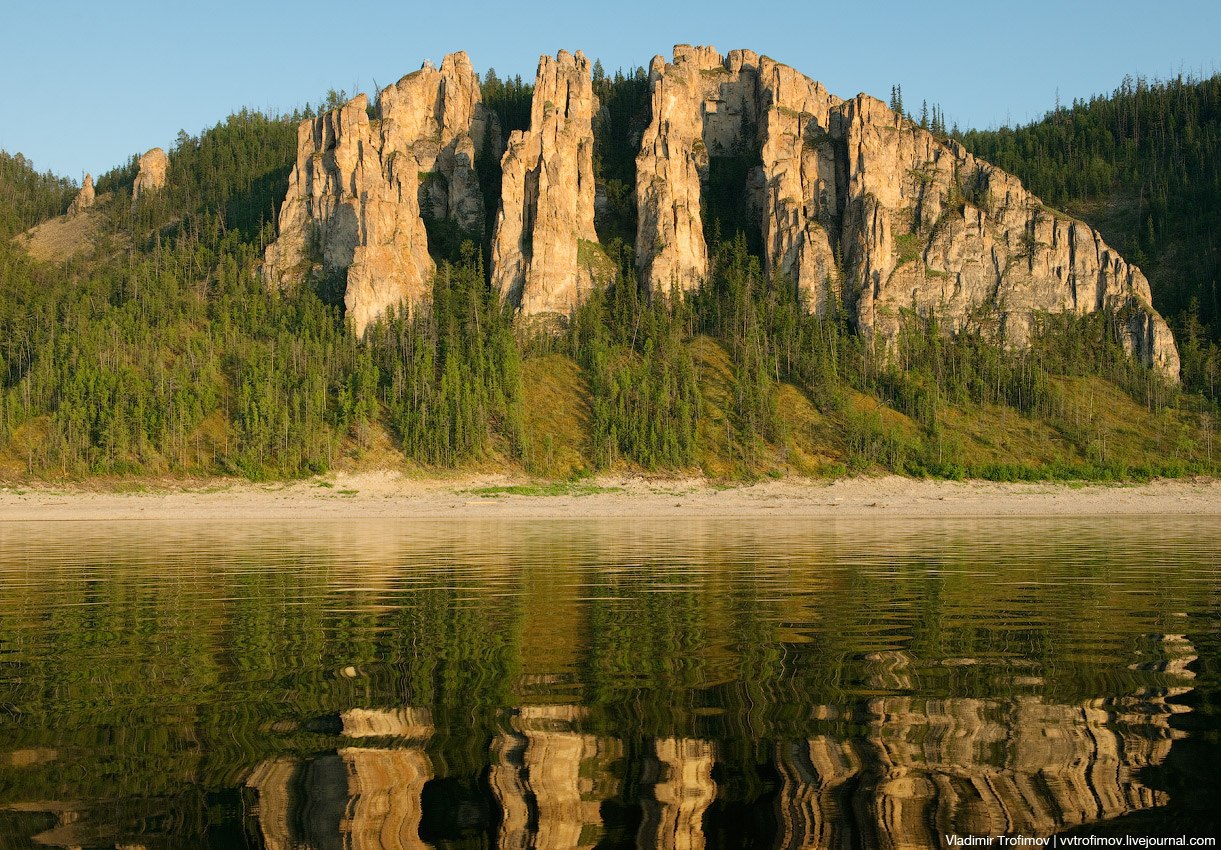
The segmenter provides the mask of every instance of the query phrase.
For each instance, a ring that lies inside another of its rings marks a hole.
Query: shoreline
[[[386,519],[435,521],[498,518],[532,519],[671,518],[729,519],[830,518],[873,519],[905,518],[1113,516],[1221,516],[1221,480],[1200,478],[1112,484],[1043,482],[1023,483],[913,479],[894,475],[820,480],[789,478],[729,486],[697,478],[652,478],[606,475],[573,483],[549,484],[496,475],[443,479],[413,479],[394,472],[363,472],[263,485],[242,480],[113,482],[112,490],[98,485],[0,485],[0,523],[76,521],[292,521]]]

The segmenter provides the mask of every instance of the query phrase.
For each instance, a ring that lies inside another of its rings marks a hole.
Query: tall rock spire
[[[957,142],[935,136],[865,94],[844,102],[793,69],[749,51],[733,51],[724,58],[712,48],[677,45],[672,64],[656,56],[650,70],[652,117],[637,157],[637,262],[643,284],[653,292],[696,289],[710,274],[704,222],[709,212],[709,176],[719,159],[746,163],[745,180],[736,199],[760,237],[767,273],[794,286],[809,310],[822,313],[838,302],[846,308],[860,330],[887,348],[896,345],[903,311],[935,316],[950,330],[976,325],[1007,346],[1025,346],[1039,313],[1111,311],[1117,318],[1121,340],[1130,354],[1170,378],[1178,378],[1179,359],[1169,328],[1152,306],[1149,284],[1139,269],[1122,259],[1091,227],[1049,209],[1012,176],[971,155]]]
[[[598,107],[592,88],[590,63],[582,53],[559,52],[555,58],[540,57],[528,131],[513,131],[502,161],[502,199],[493,244],[493,286],[524,315],[566,314],[594,284],[594,274],[582,256],[582,242],[587,243],[586,252],[596,249],[597,237],[594,224],[593,117]]]
[[[86,174],[82,186],[77,195],[71,203],[67,211],[67,216],[71,218],[79,214],[94,205],[96,197],[95,190],[91,174]]]

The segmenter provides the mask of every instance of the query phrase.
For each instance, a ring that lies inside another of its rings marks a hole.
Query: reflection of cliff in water
[[[843,723],[868,730],[860,737],[821,736],[777,745],[775,761],[783,780],[777,808],[782,837],[777,846],[791,848],[872,846],[898,848],[940,846],[942,834],[1045,836],[1075,825],[1086,824],[1165,804],[1166,794],[1143,786],[1138,771],[1166,760],[1173,740],[1184,735],[1169,726],[1170,715],[1188,709],[1165,701],[1190,689],[1174,687],[1074,705],[1051,704],[1036,696],[1005,699],[879,697],[844,713],[829,706],[814,710],[828,724]],[[1196,658],[1192,646],[1180,635],[1167,635],[1156,641],[1161,658],[1146,667],[1186,680],[1194,675],[1185,667]],[[881,653],[872,659],[878,663],[877,685],[911,687],[903,679],[906,660],[902,653]]]
[[[774,743],[771,750],[777,848],[939,847],[942,833],[1039,836],[1165,804],[1166,795],[1141,783],[1140,769],[1163,762],[1179,733],[1168,725],[1171,714],[1187,710],[1165,699],[1188,689],[1177,686],[1073,705],[1051,703],[1036,695],[1005,699],[878,697],[847,706],[815,706],[812,721],[828,733]],[[633,808],[637,827],[614,842],[677,850],[703,848],[716,818],[718,743],[690,738],[651,739],[632,743],[584,731],[586,712],[577,706],[526,706],[516,711],[490,745],[483,789],[494,814],[477,826],[500,848],[592,848],[608,840],[606,806]],[[395,711],[354,710],[341,715],[345,735],[363,742],[311,760],[272,760],[257,766],[247,782],[263,843],[269,850],[430,846],[419,835],[432,768],[424,748],[431,729],[424,711],[403,709]],[[1148,663],[1185,681],[1194,650],[1180,635],[1156,640],[1160,660]],[[879,677],[900,685],[906,662],[901,652],[878,655]]]
[[[619,796],[619,785],[610,768],[613,762],[622,758],[622,747],[617,740],[578,733],[575,727],[584,713],[576,706],[525,706],[512,721],[513,730],[497,736],[492,745],[493,763],[489,781],[501,811],[498,848],[593,848],[601,836],[601,801]]]
[[[419,836],[424,785],[432,776],[430,761],[420,745],[432,732],[426,712],[414,709],[379,711],[358,709],[341,714],[344,735],[353,738],[399,739],[384,747],[347,747],[313,760],[277,759],[260,764],[246,781],[255,798],[253,809],[266,850],[363,850],[367,848],[426,848]]]

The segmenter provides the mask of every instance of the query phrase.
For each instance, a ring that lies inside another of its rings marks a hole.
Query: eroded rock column
[[[139,159],[138,172],[133,185],[133,201],[138,200],[143,193],[161,189],[166,185],[168,177],[169,159],[166,153],[158,146],[144,153]]]
[[[297,159],[280,214],[278,239],[266,251],[263,274],[270,286],[289,286],[313,276],[341,278],[348,317],[358,335],[393,306],[415,304],[428,297],[434,264],[428,252],[425,219],[450,219],[478,239],[486,216],[474,164],[477,155],[499,155],[500,133],[494,114],[482,105],[478,79],[465,52],[447,55],[439,71],[430,63],[382,91],[372,118],[367,98],[362,94],[341,107],[304,122],[299,126]]]
[[[757,148],[756,130],[758,121],[757,78],[758,56],[750,51],[732,51],[724,60],[714,48],[676,45],[672,63],[655,56],[649,69],[653,118],[643,137],[637,160],[636,196],[638,211],[636,258],[642,284],[652,292],[694,291],[708,275],[708,248],[704,234],[702,197],[711,157],[748,155]]]
[[[92,178],[90,174],[86,174],[81,188],[78,193],[69,206],[67,212],[67,216],[71,218],[76,216],[93,206],[96,199],[96,194]]]
[[[555,58],[541,56],[533,98],[529,131],[513,131],[502,161],[502,197],[492,250],[492,283],[505,299],[524,315],[567,314],[595,284],[593,252],[599,252],[594,222],[593,119],[598,103],[592,91],[590,63],[582,53],[559,52]]]

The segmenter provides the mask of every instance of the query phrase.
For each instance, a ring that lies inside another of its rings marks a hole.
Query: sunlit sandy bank
[[[1129,485],[968,482],[910,479],[896,476],[848,478],[832,482],[791,479],[728,487],[698,479],[654,479],[608,476],[573,484],[541,485],[494,476],[441,480],[417,480],[387,472],[341,475],[284,484],[257,484],[233,480],[66,486],[9,485],[0,489],[0,521],[129,520],[159,519],[244,520],[375,518],[432,519],[502,517],[544,518],[653,517],[747,518],[824,517],[1085,516],[1158,514],[1221,515],[1221,481],[1210,479],[1172,480]]]

